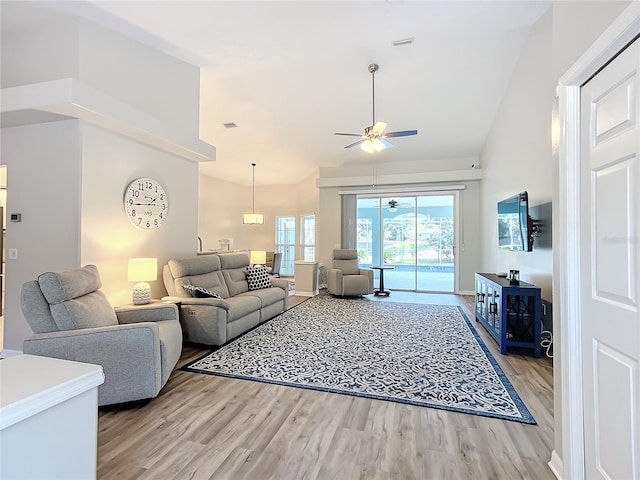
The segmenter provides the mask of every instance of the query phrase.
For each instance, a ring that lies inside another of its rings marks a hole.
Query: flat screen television
[[[497,203],[498,219],[498,245],[501,249],[513,251],[532,251],[533,246],[532,225],[532,221],[529,215],[528,197],[528,193],[524,191]]]

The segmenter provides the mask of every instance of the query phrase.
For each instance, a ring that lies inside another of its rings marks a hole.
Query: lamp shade
[[[135,258],[128,260],[128,281],[135,282],[142,282],[153,281],[157,279],[157,258]]]
[[[263,214],[249,213],[245,214],[243,214],[243,224],[264,224],[264,218]]]
[[[266,251],[251,250],[250,255],[250,263],[253,265],[265,265],[266,263]]]

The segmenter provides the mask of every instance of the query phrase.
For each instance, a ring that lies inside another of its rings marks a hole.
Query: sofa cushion
[[[37,281],[44,297],[49,302],[52,317],[59,330],[67,330],[118,325],[118,321],[115,312],[104,294],[98,290],[101,286],[101,281],[97,268],[92,264],[81,268],[63,271],[58,273],[48,272],[41,274]]]
[[[101,288],[101,281],[96,265],[88,265],[81,268],[68,270],[56,273],[52,272],[47,272],[40,275],[37,280],[44,296],[49,304],[57,304],[66,300],[70,300],[92,292]]]
[[[239,295],[239,296],[230,297],[226,300],[229,304],[228,317],[228,321],[231,322],[257,311],[261,308],[261,300],[254,296]]]
[[[333,260],[333,268],[337,269],[342,270],[343,275],[360,275],[359,266],[357,260]]]
[[[21,292],[21,307],[26,320],[34,333],[47,333],[59,330],[53,318],[48,304],[42,293],[37,281],[30,281],[23,284]]]
[[[192,296],[198,298],[205,298],[209,297],[221,299],[223,298],[220,295],[214,292],[201,287],[188,284],[190,285],[183,285],[182,288],[186,290]]]
[[[212,272],[179,278],[175,279],[175,284],[176,290],[179,296],[191,296],[191,293],[187,291],[183,288],[187,285],[192,285],[204,288],[219,295],[222,298],[226,298],[230,296],[224,276],[222,271],[214,271]]]
[[[249,291],[257,290],[271,287],[271,283],[268,271],[265,266],[256,266],[252,267],[247,267],[245,270],[248,287]]]
[[[249,255],[246,253],[232,253],[228,254],[222,254],[218,256],[220,260],[222,269],[228,269],[243,268],[249,265]]]
[[[118,325],[116,313],[104,294],[99,290],[83,296],[51,305],[50,306],[52,316],[59,330],[68,330],[109,326]]]
[[[191,276],[205,274],[211,272],[221,270],[221,263],[218,255],[202,255],[183,259],[171,259],[168,263],[170,270],[174,278],[178,278],[187,276]]]
[[[237,295],[248,291],[248,284],[245,271],[245,267],[241,268],[235,268],[222,271],[224,278],[225,282],[229,292],[229,296],[233,297]]]
[[[285,291],[281,288],[275,287],[272,287],[263,289],[251,291],[242,294],[239,296],[254,296],[260,299],[261,303],[261,307],[268,306],[283,300],[286,295]]]
[[[370,281],[368,277],[363,275],[355,275],[351,276],[343,276],[343,295],[348,296],[357,296],[370,293]]]

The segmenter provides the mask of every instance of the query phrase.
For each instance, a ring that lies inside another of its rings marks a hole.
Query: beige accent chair
[[[353,249],[334,249],[333,254],[333,268],[328,270],[328,290],[330,294],[341,296],[360,296],[374,293],[373,280],[373,271],[369,269],[360,269],[358,263],[358,257],[357,250]]]
[[[93,264],[59,273],[48,272],[22,285],[21,304],[23,314],[35,334],[23,343],[23,353],[100,365],[104,368],[105,382],[98,389],[98,402],[100,406],[134,401],[156,397],[169,378],[182,353],[182,335],[177,304],[157,302],[150,304],[113,308],[100,290],[101,280],[97,269]]]

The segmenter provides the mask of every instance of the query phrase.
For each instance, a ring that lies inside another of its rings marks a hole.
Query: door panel
[[[592,169],[592,197],[594,201],[594,219],[592,232],[594,273],[594,297],[600,300],[627,306],[637,308],[636,292],[634,287],[637,281],[635,269],[626,267],[635,263],[635,250],[627,239],[631,239],[637,227],[637,220],[634,216],[635,205],[631,185],[633,177],[633,168],[637,160],[633,157],[611,162]]]
[[[636,118],[640,109],[638,90],[638,71],[640,67],[640,41],[636,41],[586,84],[582,89],[581,227],[580,232],[583,375],[585,466],[586,478],[627,479],[640,478],[640,394],[638,365],[640,357],[640,315],[638,307],[640,269],[638,255],[640,244],[639,216],[640,190],[640,129]]]
[[[633,457],[634,435],[633,424],[627,416],[618,414],[619,411],[632,412],[637,409],[637,399],[634,394],[637,392],[638,362],[598,340],[594,340],[594,368],[593,373],[595,417],[595,452],[594,465],[605,478],[617,479],[636,478],[633,474]],[[626,461],[618,461],[622,458],[630,459]]]

